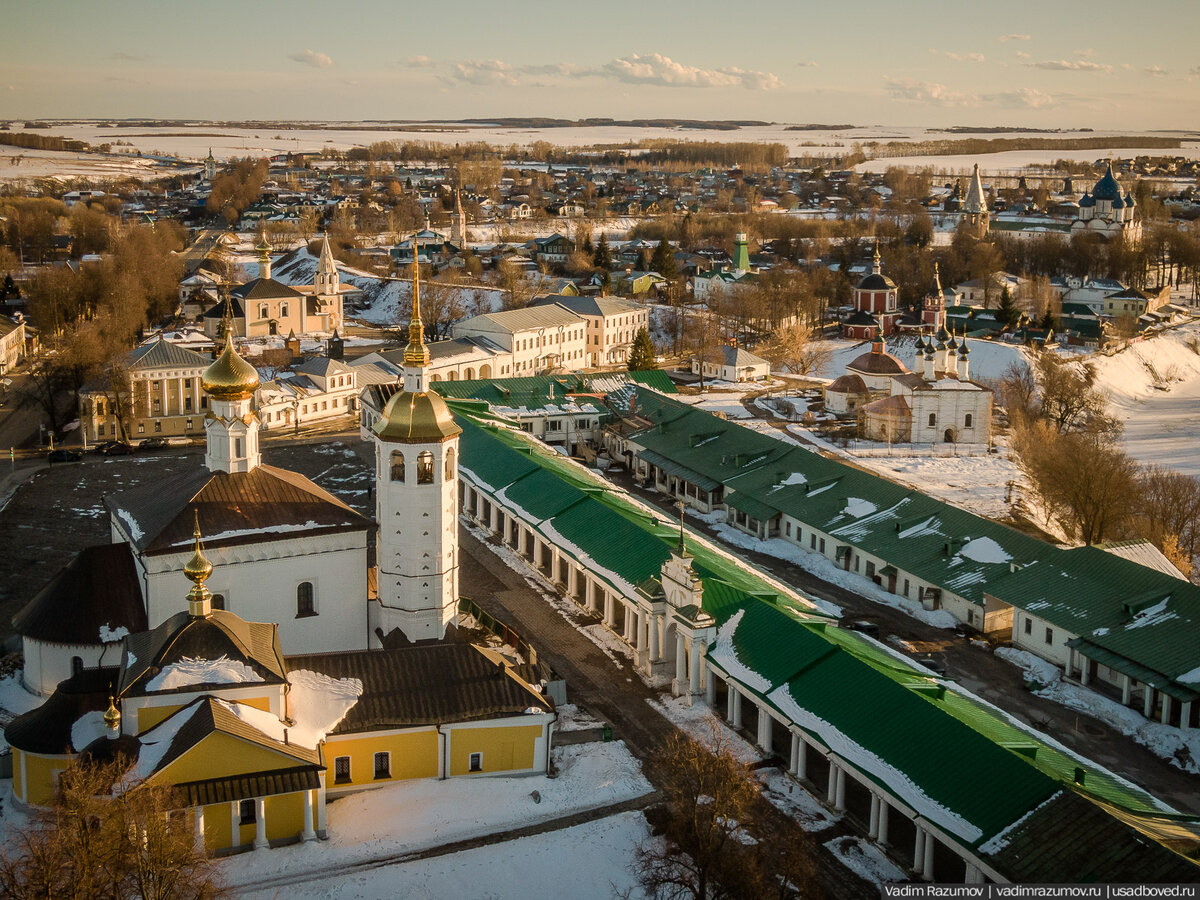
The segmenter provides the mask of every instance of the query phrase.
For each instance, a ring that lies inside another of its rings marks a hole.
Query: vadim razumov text
[[[886,900],[921,900],[925,898],[956,898],[984,900],[1022,900],[1026,898],[1096,898],[1102,900],[1121,898],[1200,898],[1200,884],[1102,884],[1080,885],[1043,884],[1007,885],[992,884],[974,885],[903,884],[886,884],[881,886],[881,899]]]

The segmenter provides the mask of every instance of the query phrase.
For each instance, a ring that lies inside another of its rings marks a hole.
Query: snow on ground
[[[888,592],[864,577],[845,570],[821,554],[803,549],[781,538],[761,540],[727,525],[718,524],[713,528],[721,539],[735,546],[760,552],[775,558],[786,560],[823,579],[876,602],[899,609],[933,627],[953,629],[959,624],[947,610],[927,610],[918,602]],[[832,611],[840,617],[842,611],[829,601],[813,599],[826,612]]]
[[[1000,378],[1009,365],[1015,362],[1025,362],[1027,358],[1023,346],[998,342],[969,339],[970,357],[969,375],[974,380]],[[870,351],[870,342],[834,339],[823,342],[832,352],[825,364],[815,373],[820,377],[833,379],[845,374],[847,365],[859,356]],[[887,352],[895,356],[913,372],[915,365],[915,336],[893,336],[886,341]]]
[[[1097,386],[1108,394],[1110,411],[1126,424],[1123,439],[1126,450],[1141,463],[1165,465],[1191,476],[1200,476],[1200,455],[1193,451],[1200,439],[1200,322],[1190,322],[1123,349],[1112,356],[1097,355],[1088,361],[1095,369]]]
[[[416,852],[456,841],[474,838],[640,797],[652,791],[637,762],[622,742],[590,743],[558,747],[552,752],[558,776],[490,777],[416,780],[331,800],[327,808],[328,841],[278,848],[268,853],[241,854],[222,862],[223,875],[232,887],[276,876],[335,871],[339,865],[393,855]],[[464,896],[488,896],[475,893],[486,878]],[[540,796],[540,803],[531,794],[536,791]]]
[[[565,732],[591,729],[603,726],[603,721],[584,711],[580,710],[576,704],[568,703],[556,705],[556,732]]]
[[[328,877],[285,888],[290,900],[381,900],[402,897],[412,900],[459,897],[471,900],[525,900],[530,897],[626,897],[635,900],[645,897],[630,866],[637,848],[652,839],[643,814],[628,812],[569,828],[442,856],[350,873],[330,873]],[[271,900],[283,894],[274,888],[241,894],[245,897]]]
[[[1200,774],[1200,731],[1181,729],[1148,720],[1138,711],[1085,687],[1064,681],[1061,669],[1027,651],[1011,648],[996,648],[995,654],[1024,670],[1028,681],[1043,685],[1034,693],[1069,708],[1096,718],[1138,742],[1177,767],[1192,774]]]
[[[962,457],[895,456],[891,457],[853,456],[855,463],[895,481],[982,516],[997,519],[1008,519],[1011,505],[1005,500],[1009,481],[1024,484],[1024,476],[1017,465],[1003,453],[982,456]]]
[[[0,717],[0,721],[6,721],[40,706],[47,698],[36,695],[26,690],[21,680],[23,671],[18,670],[0,680],[0,712],[6,713],[7,717]],[[0,728],[0,751],[7,750],[9,746]]]
[[[886,857],[878,847],[861,838],[844,836],[832,840],[823,844],[836,858],[862,878],[876,884],[904,882],[908,880],[908,876]]]

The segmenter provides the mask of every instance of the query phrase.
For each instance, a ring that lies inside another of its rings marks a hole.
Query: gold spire
[[[404,367],[428,367],[430,359],[428,349],[423,342],[423,329],[420,310],[419,283],[418,244],[416,233],[413,237],[412,311],[409,326],[409,334],[410,340],[405,350],[404,357]]]
[[[103,716],[103,720],[109,732],[109,738],[115,738],[120,732],[121,715],[120,711],[115,705],[113,694],[109,693],[109,705]]]
[[[204,584],[213,569],[211,562],[204,556],[198,519],[198,510],[194,510],[195,519],[194,532],[194,554],[185,565],[183,570],[186,577],[194,583],[187,596],[190,614],[194,617],[206,617],[211,614],[211,593]]]

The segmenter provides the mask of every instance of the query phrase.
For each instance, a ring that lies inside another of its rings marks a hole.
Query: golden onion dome
[[[256,370],[235,352],[232,339],[227,332],[226,344],[222,353],[205,371],[202,377],[202,389],[215,399],[230,400],[248,398],[260,384],[260,379]]]
[[[382,439],[395,442],[440,442],[461,433],[462,429],[455,422],[446,401],[439,395],[431,391],[419,392],[402,391],[395,394],[384,408],[381,419],[374,427],[375,433]]]
[[[110,694],[108,707],[103,716],[103,720],[107,728],[112,731],[119,729],[121,720],[121,714],[119,710],[115,705],[113,694]]]

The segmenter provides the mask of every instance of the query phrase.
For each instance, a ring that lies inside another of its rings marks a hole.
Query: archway
[[[952,443],[956,442],[956,437],[952,428],[947,428],[944,434],[944,441],[947,443]]]
[[[484,365],[480,367],[479,378],[482,379],[487,379],[492,377],[492,371],[490,365]]]
[[[467,367],[464,371],[463,378],[464,376],[464,380],[474,380],[475,376],[473,367]]]

